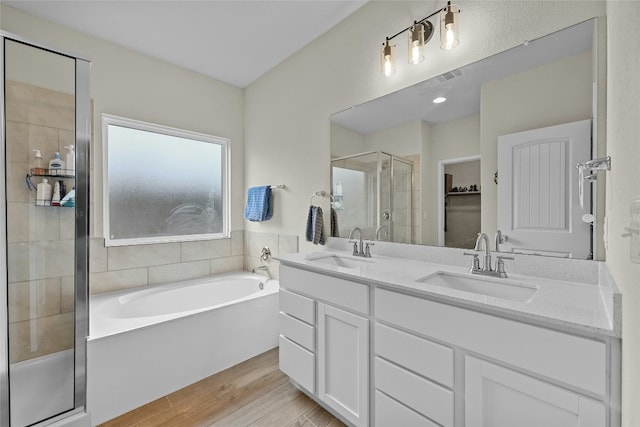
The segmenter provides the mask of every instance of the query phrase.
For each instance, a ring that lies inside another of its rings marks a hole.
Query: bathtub
[[[87,407],[94,425],[104,422],[277,346],[278,342],[278,282],[256,274],[240,272],[219,275],[176,283],[96,295],[90,297],[90,333],[87,344]]]

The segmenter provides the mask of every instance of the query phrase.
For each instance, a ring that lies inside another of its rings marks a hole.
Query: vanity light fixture
[[[381,53],[381,62],[382,72],[385,77],[389,77],[395,73],[395,62],[393,52],[395,45],[389,45],[389,37],[383,45]]]
[[[438,14],[440,14],[441,36],[441,49],[448,50],[455,48],[459,44],[457,15],[460,13],[460,8],[454,5],[449,1],[445,7],[437,10],[428,16],[418,21],[414,21],[412,25],[400,31],[392,36],[388,37],[382,45],[381,54],[381,64],[382,72],[385,77],[389,77],[395,73],[394,52],[395,45],[391,45],[389,42],[404,32],[408,32],[408,63],[415,65],[424,61],[424,47],[432,37],[434,30],[433,24],[428,20]]]
[[[459,43],[457,17],[461,10],[456,6],[449,3],[440,13],[441,48],[445,50],[450,50],[456,47]]]

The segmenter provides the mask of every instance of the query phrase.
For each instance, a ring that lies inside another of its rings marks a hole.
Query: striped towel
[[[269,186],[261,186],[257,187],[248,188],[247,195],[247,201],[244,213],[244,218],[248,220],[257,222],[271,219],[273,212],[273,203],[271,187]]]
[[[340,237],[339,235],[338,218],[336,210],[332,207],[330,213],[331,234],[331,237]]]
[[[326,235],[325,237],[323,214],[322,209],[319,207],[311,205],[309,209],[306,228],[306,241],[311,242],[314,244],[319,244],[324,245],[326,241]]]

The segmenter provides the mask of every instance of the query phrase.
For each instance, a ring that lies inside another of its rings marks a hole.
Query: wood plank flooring
[[[100,425],[100,427],[241,427],[345,427],[343,423],[289,383],[288,377],[278,369],[278,349],[276,348],[175,392]]]

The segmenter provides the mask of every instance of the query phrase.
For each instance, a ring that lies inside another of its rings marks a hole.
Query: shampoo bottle
[[[60,206],[60,198],[61,200],[60,193],[60,184],[57,180],[54,185],[53,194],[53,195],[51,199],[51,206]]]
[[[61,159],[60,154],[59,152],[55,152],[54,157],[50,160],[49,165],[49,174],[54,175],[56,175],[63,174],[61,170],[65,168],[65,164],[63,160]]]
[[[41,206],[49,206],[51,202],[51,186],[46,178],[41,181],[41,183],[37,185],[36,200],[36,205]]]
[[[42,165],[42,158],[41,151],[39,150],[31,150],[35,153],[34,154],[33,175],[43,175],[44,171]]]
[[[70,145],[65,147],[68,151],[66,155],[66,160],[67,174],[71,176],[75,176],[75,154],[74,145]]]

